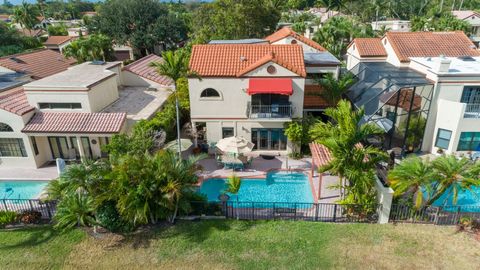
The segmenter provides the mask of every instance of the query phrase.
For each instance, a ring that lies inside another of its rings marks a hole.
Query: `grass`
[[[425,225],[395,225],[339,224],[296,222],[251,222],[218,220],[220,221],[182,222],[172,227],[159,228],[127,237],[121,241],[115,237],[106,237],[102,239],[94,239],[77,230],[61,235],[56,235],[47,227],[9,232],[0,232],[0,263],[2,269],[41,268],[84,269],[330,269],[474,269],[480,264],[480,243],[465,233],[456,233],[455,228]]]

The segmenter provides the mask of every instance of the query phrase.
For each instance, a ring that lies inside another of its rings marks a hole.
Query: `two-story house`
[[[375,122],[386,131],[382,144],[385,149],[401,148],[405,152],[425,151],[434,152],[441,148],[449,152],[475,151],[478,145],[472,138],[476,136],[480,122],[476,117],[478,109],[477,89],[480,85],[478,69],[480,65],[479,59],[480,53],[468,37],[462,32],[414,32],[410,33],[388,32],[383,38],[371,39],[355,39],[348,48],[347,68],[359,79],[347,94],[354,105],[358,108],[363,107],[367,115],[365,121]],[[470,144],[465,143],[470,138]]]
[[[127,70],[122,70],[122,62],[88,62],[73,66],[63,71],[25,84],[0,91],[0,167],[25,168],[37,168],[58,158],[67,160],[94,159],[104,156],[101,146],[108,144],[111,136],[128,131],[136,121],[152,117],[162,106],[171,93],[164,88],[171,84],[170,80],[161,76],[148,76],[138,72],[139,69],[147,73],[155,71],[149,65],[149,61],[160,61],[155,56],[132,63]],[[128,74],[123,78],[124,72]]]

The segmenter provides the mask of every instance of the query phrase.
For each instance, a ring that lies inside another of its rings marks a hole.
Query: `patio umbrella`
[[[176,140],[172,140],[174,141],[171,141],[166,144],[165,144],[164,148],[167,149],[171,150],[175,152],[178,152],[178,141]],[[187,139],[180,139],[181,147],[182,152],[190,148],[193,144],[191,140]]]
[[[229,137],[220,140],[217,142],[216,147],[221,151],[225,153],[242,154],[248,153],[252,151],[254,144],[251,142],[242,137]]]

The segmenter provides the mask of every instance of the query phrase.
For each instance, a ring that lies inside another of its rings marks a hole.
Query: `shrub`
[[[37,224],[40,222],[42,215],[40,212],[36,211],[25,211],[18,215],[18,221],[25,224]]]
[[[16,212],[8,211],[0,211],[0,228],[4,228],[7,225],[14,223],[16,220],[16,216],[17,216]]]
[[[122,232],[124,233],[133,231],[134,227],[132,224],[130,224],[121,217],[116,209],[115,202],[111,201],[107,201],[98,207],[96,215],[97,219],[100,225],[106,229],[112,232]]]

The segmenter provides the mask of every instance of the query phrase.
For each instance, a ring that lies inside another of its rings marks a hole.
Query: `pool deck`
[[[58,175],[56,166],[46,166],[37,169],[21,168],[4,168],[0,167],[0,180],[50,180],[58,178]]]
[[[200,178],[199,185],[204,180],[210,178],[226,178],[234,174],[243,178],[266,178],[267,172],[274,170],[295,170],[302,171],[310,175],[311,169],[311,158],[307,158],[296,160],[283,156],[278,156],[271,160],[266,160],[260,157],[254,157],[252,164],[242,171],[234,171],[231,169],[223,169],[223,167],[217,164],[217,161],[213,158],[209,158],[199,161],[199,163],[202,167],[202,171],[198,174]],[[322,175],[321,197],[317,199],[319,183],[319,173],[315,171],[310,183],[312,188],[312,192],[316,202],[321,203],[333,203],[339,200],[340,196],[340,193],[338,189],[332,189],[331,186],[339,184],[339,180],[337,176],[326,175]]]

